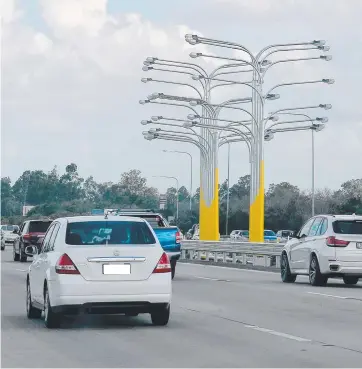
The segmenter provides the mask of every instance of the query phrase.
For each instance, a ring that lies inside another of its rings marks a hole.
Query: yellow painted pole
[[[200,232],[200,240],[211,241],[219,241],[219,207],[218,184],[218,167],[215,169],[214,192],[213,198],[209,206],[206,203],[202,189],[200,187],[200,214],[199,218]]]

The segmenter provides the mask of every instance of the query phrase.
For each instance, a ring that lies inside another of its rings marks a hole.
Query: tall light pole
[[[188,152],[184,151],[170,150],[163,150],[163,152],[174,153],[185,154],[189,156],[190,160],[190,183],[189,202],[189,206],[190,212],[192,209],[192,197],[193,179],[193,160],[192,155]]]
[[[312,135],[312,216],[316,215],[315,214],[315,150],[314,133],[315,130],[314,130],[313,128],[311,133]]]
[[[176,182],[176,222],[178,222],[179,214],[179,182],[177,178],[172,176],[166,176],[160,175],[158,176],[152,176],[154,177],[163,178],[174,179]]]
[[[227,175],[227,201],[226,206],[227,204],[226,215],[226,228],[225,232],[227,236],[228,235],[228,231],[229,215],[229,208],[230,190],[230,142],[228,142],[228,156]]]

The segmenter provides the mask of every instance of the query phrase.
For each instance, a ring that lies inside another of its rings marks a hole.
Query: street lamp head
[[[310,129],[316,130],[314,131],[319,132],[321,131],[325,128],[325,124],[321,123],[322,124],[313,124],[312,128]]]
[[[311,43],[317,46],[324,46],[326,43],[326,41],[324,40],[315,40]]]
[[[271,141],[274,137],[274,133],[270,131],[268,132],[264,135],[264,140],[267,141]]]
[[[153,69],[153,67],[145,65],[142,67],[143,72],[144,71],[148,71]]]
[[[318,121],[322,123],[327,123],[328,121],[328,117],[318,117],[317,116],[316,121]]]
[[[152,64],[150,62],[146,61],[145,61],[142,63],[146,66],[150,66]]]
[[[152,121],[148,120],[142,120],[141,123],[143,125],[147,125],[152,123]]]
[[[164,118],[161,116],[152,116],[151,119],[153,121],[158,121]]]
[[[152,93],[152,94],[148,96],[148,100],[154,100],[160,97],[161,94],[159,93]]]
[[[144,105],[150,102],[150,100],[139,100],[139,103],[142,105]]]
[[[265,67],[270,65],[273,63],[269,60],[264,60],[260,63],[261,65],[261,66]]]
[[[193,114],[188,114],[187,117],[187,119],[192,120],[199,119],[200,117],[199,115]]]
[[[200,42],[197,35],[193,34],[186,34],[185,37],[185,41],[192,45],[196,45],[196,44],[200,43]]]
[[[152,78],[141,78],[141,82],[146,83],[152,81]]]
[[[322,79],[322,82],[329,84],[334,84],[335,80],[333,79]]]
[[[192,79],[195,80],[199,80],[203,78],[203,76],[201,75],[192,75]]]
[[[328,110],[332,109],[332,105],[330,104],[320,104],[319,107],[326,109],[324,110]]]
[[[153,134],[157,132],[161,131],[161,128],[150,128],[148,132],[149,134]]]
[[[198,106],[199,105],[199,101],[195,100],[193,100],[188,103],[192,106]]]
[[[332,60],[332,56],[330,55],[322,55],[321,54],[320,59],[326,60],[324,61],[328,61]]]
[[[147,57],[146,60],[148,62],[151,64],[155,62],[155,61],[159,59],[155,57]]]
[[[267,96],[266,94],[266,99],[271,100],[275,100],[280,98],[280,95],[278,94],[268,94]]]
[[[191,128],[197,123],[192,121],[191,121],[189,122],[184,122],[183,125],[184,128]]]
[[[273,122],[277,122],[279,120],[279,116],[275,115],[274,115],[270,117],[269,116],[269,120]]]
[[[196,58],[202,56],[202,53],[198,52],[192,52],[188,55],[192,58]]]
[[[322,51],[329,51],[330,50],[330,46],[326,45],[322,46],[318,46],[318,49]]]

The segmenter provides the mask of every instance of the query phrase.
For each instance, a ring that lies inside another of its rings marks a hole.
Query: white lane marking
[[[221,266],[207,265],[192,263],[182,262],[178,264],[180,265],[195,266],[207,268],[215,268],[231,270],[235,271],[248,272],[254,273],[269,274],[273,274],[278,275],[278,273],[270,271],[257,270],[253,269],[231,268],[233,267]]]
[[[208,280],[215,281],[230,282],[231,282],[231,280],[221,279],[213,278],[198,276],[193,276],[193,278]]]
[[[267,333],[273,335],[278,336],[292,340],[294,340],[300,342],[311,342],[311,340],[296,336],[268,329],[260,327],[249,325],[243,325],[247,328],[253,329],[258,331],[261,332]]]
[[[27,270],[19,269],[15,269],[16,271],[27,272]]]
[[[319,295],[321,296],[334,298],[341,299],[350,299],[350,297],[341,296],[326,294],[314,292],[306,292],[309,294],[315,295]]]

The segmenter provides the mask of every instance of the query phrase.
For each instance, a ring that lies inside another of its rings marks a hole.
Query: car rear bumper
[[[170,260],[179,260],[180,258],[181,252],[166,252]]]
[[[329,267],[327,273],[329,273],[332,275],[350,275],[361,276],[362,279],[362,262],[358,261],[356,262],[334,261],[330,261],[329,263]]]
[[[49,287],[51,306],[72,305],[82,305],[88,303],[130,303],[135,302],[158,303],[170,303],[172,294],[172,282],[170,272],[163,274],[155,274],[150,276],[147,280],[139,281],[88,281],[79,275],[58,275],[54,280],[48,281]]]

